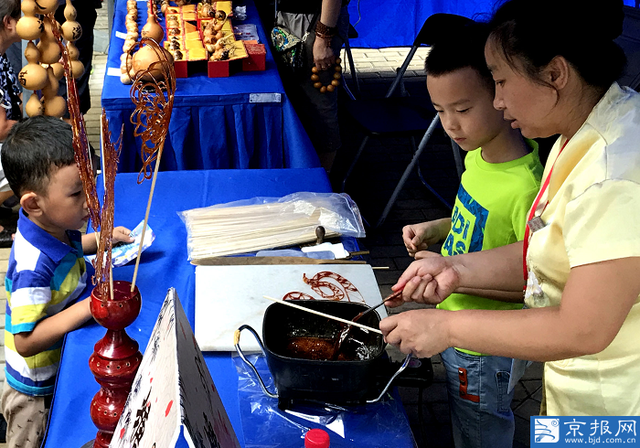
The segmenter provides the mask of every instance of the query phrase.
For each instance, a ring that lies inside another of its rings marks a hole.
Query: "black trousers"
[[[77,20],[82,27],[82,37],[73,44],[79,49],[79,59],[82,63],[84,67],[84,73],[80,78],[76,79],[76,83],[79,96],[80,106],[81,113],[86,114],[91,107],[91,102],[89,84],[89,79],[92,67],[92,62],[94,38],[93,32],[97,18],[96,3],[94,0],[77,0],[72,3],[77,12]],[[64,15],[64,10],[65,4],[61,4],[56,11],[55,17],[58,22],[62,24],[65,20]],[[63,77],[60,82],[59,93],[62,97],[67,97],[66,81]],[[67,111],[65,117],[69,116]]]

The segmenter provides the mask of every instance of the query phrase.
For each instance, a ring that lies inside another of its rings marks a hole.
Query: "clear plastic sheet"
[[[340,235],[363,238],[365,231],[359,209],[353,200],[346,194],[299,192],[279,198],[261,197],[177,212],[187,227],[189,260],[255,252],[260,250],[291,246],[316,240],[316,228],[323,226],[327,238]]]
[[[112,267],[119,267],[124,265],[135,259],[137,256],[142,234],[143,220],[131,231],[130,236],[134,238],[133,242],[126,244],[122,243],[115,245],[112,249]],[[155,234],[149,225],[147,225],[145,233],[144,241],[142,245],[142,253],[152,244],[155,239]],[[96,255],[88,255],[84,258],[92,263],[96,256]]]
[[[351,407],[325,406],[310,404],[283,411],[278,408],[278,400],[267,396],[262,390],[254,374],[238,355],[233,358],[238,374],[238,395],[246,448],[270,448],[303,447],[305,434],[310,429],[319,428],[329,432],[332,448],[349,447],[392,447],[397,448],[414,447],[415,443],[402,405],[396,397],[388,393],[377,403]],[[264,356],[253,354],[246,356],[256,367],[267,387],[272,392],[276,391]]]

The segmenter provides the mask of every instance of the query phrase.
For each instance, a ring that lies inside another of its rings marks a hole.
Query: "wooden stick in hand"
[[[345,319],[324,313],[311,309],[295,304],[290,301],[288,301],[277,299],[264,295],[263,297],[276,303],[278,303],[301,310],[302,311],[321,316],[330,319],[338,321],[345,324],[356,326],[362,329],[376,333],[380,334],[384,334],[378,329],[361,324]]]

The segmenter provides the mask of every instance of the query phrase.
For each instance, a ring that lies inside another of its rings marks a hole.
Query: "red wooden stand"
[[[106,335],[94,345],[94,351],[89,360],[90,369],[101,388],[92,399],[90,411],[91,418],[98,429],[93,448],[108,448],[110,442],[124,406],[137,370],[142,359],[137,342],[129,337],[124,329],[136,319],[141,309],[141,299],[137,286],[134,292],[130,292],[131,283],[123,281],[113,281],[114,299],[101,297],[97,287],[92,291],[90,305],[92,315],[99,324],[108,329]]]

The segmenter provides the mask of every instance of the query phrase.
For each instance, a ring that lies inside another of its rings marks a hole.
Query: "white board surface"
[[[238,266],[196,266],[195,318],[195,334],[199,345],[203,351],[235,351],[233,338],[235,330],[243,324],[251,325],[261,336],[263,313],[272,302],[262,297],[265,295],[279,299],[289,292],[297,291],[306,293],[317,299],[323,299],[311,286],[303,281],[303,274],[312,279],[318,272],[327,271],[338,274],[353,284],[359,293],[349,293],[349,298],[352,302],[365,303],[371,306],[379,304],[382,299],[371,265],[363,264],[326,264],[322,265],[260,265]],[[247,333],[242,339],[241,345],[244,351],[260,351],[257,342]],[[387,316],[385,308],[381,307],[376,310],[383,318]],[[322,280],[328,281],[340,288],[340,283],[330,277]]]

